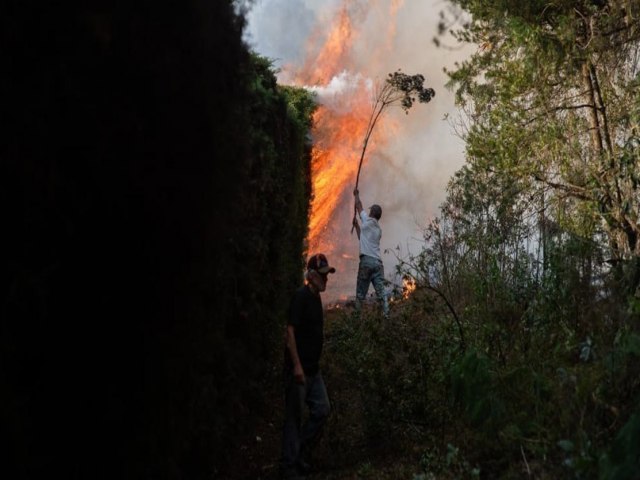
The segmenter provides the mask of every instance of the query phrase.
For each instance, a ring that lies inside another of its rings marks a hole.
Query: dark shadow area
[[[286,104],[275,101],[260,125],[255,118],[254,66],[241,38],[242,21],[228,1],[193,0],[182,2],[64,2],[8,1],[1,7],[0,98],[5,126],[2,133],[0,187],[5,245],[2,251],[0,356],[0,419],[3,435],[3,477],[12,479],[48,477],[81,478],[215,478],[226,456],[263,408],[258,386],[276,345],[276,318],[299,276],[308,201],[308,169],[300,154],[301,137],[286,121]],[[279,163],[262,173],[254,139],[263,124],[272,126],[266,135],[276,143]],[[295,226],[283,233],[282,222],[293,213],[286,209],[263,224],[257,223],[269,199],[297,209]],[[272,261],[274,276],[267,284],[260,276]],[[266,177],[277,180],[264,187]]]

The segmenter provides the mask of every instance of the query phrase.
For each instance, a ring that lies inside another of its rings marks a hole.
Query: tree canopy
[[[638,127],[639,99],[638,95],[640,30],[637,2],[580,0],[557,2],[501,0],[497,1],[454,1],[464,25],[453,33],[461,41],[474,43],[479,47],[472,57],[448,72],[458,103],[467,113],[470,125],[465,135],[469,160],[477,167],[527,180],[527,194],[547,192],[551,203],[561,204],[568,214],[562,219],[566,227],[579,232],[580,228],[593,224],[593,216],[606,232],[613,257],[617,259],[634,257],[640,252],[638,243],[640,204],[638,185],[639,132]]]

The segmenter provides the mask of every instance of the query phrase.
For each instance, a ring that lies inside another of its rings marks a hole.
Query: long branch
[[[355,188],[357,191],[359,183],[359,178],[364,158],[370,137],[377,122],[385,107],[395,100],[390,100],[390,95],[383,90],[377,98],[370,116],[364,140],[358,167]],[[357,212],[354,206],[354,215],[353,219],[355,222]],[[353,233],[355,226],[352,221],[352,226],[351,233]]]
[[[557,190],[563,191],[573,197],[582,200],[591,200],[592,198],[587,195],[585,188],[574,185],[560,183],[551,181],[546,179],[540,175],[536,173],[532,173],[532,177],[536,180],[553,188]]]
[[[386,105],[384,102],[377,111],[372,112],[372,120],[368,129],[365,136],[363,147],[360,158],[359,163],[356,180],[355,187],[357,190],[359,182],[359,178],[363,161],[368,143],[370,137],[377,121]]]
[[[466,351],[466,343],[463,328],[459,318],[453,306],[448,299],[444,293],[438,289],[428,284],[422,286],[423,287],[436,293],[445,303],[454,318],[457,325],[460,337],[460,345],[463,352]]]
[[[385,104],[383,103],[377,111],[373,110],[370,119],[370,123],[368,129],[366,133],[360,158],[357,173],[356,181],[355,186],[355,190],[358,190],[359,178],[365,154],[369,139],[377,121],[383,110]],[[354,205],[354,214],[352,224],[351,233],[353,234],[355,227],[355,222],[357,214],[357,210]],[[371,122],[371,118],[373,119]]]

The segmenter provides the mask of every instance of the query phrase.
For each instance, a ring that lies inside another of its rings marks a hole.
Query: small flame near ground
[[[416,290],[417,286],[415,279],[409,276],[405,276],[403,279],[402,292],[402,298],[406,300],[410,297],[412,293]]]

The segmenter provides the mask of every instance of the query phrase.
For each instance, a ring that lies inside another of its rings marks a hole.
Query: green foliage
[[[425,229],[425,250],[401,262],[400,273],[415,279],[418,286],[440,292],[455,312],[467,342],[466,352],[451,361],[451,392],[474,447],[487,471],[497,478],[514,473],[509,470],[523,458],[534,458],[532,465],[566,478],[607,478],[636,461],[633,417],[621,431],[620,419],[632,416],[640,393],[636,367],[638,262],[637,93],[632,93],[637,80],[632,67],[639,43],[638,17],[624,10],[619,3],[572,1],[556,3],[509,0],[484,1],[464,0],[451,2],[460,7],[460,30],[452,32],[461,41],[480,45],[473,55],[449,73],[459,104],[470,123],[465,135],[468,162],[452,179],[440,217]],[[511,460],[495,462],[494,447]],[[614,445],[622,455],[613,461],[608,456]]]
[[[629,480],[637,478],[638,472],[640,468],[640,415],[634,414],[620,430],[614,440],[609,451],[603,454],[599,460],[599,479],[604,480]]]
[[[415,442],[427,443],[419,462],[422,473],[416,478],[449,478],[472,478],[480,472],[488,478],[520,478],[524,475],[552,478],[596,478],[598,474],[635,461],[632,447],[624,460],[606,457],[625,419],[635,411],[640,392],[639,345],[634,318],[635,296],[629,301],[629,285],[633,285],[634,265],[625,263],[624,275],[604,262],[606,247],[601,231],[590,221],[572,225],[562,202],[550,202],[548,196],[530,197],[526,183],[478,161],[463,168],[452,180],[440,217],[425,229],[423,251],[400,261],[399,274],[416,281],[416,289],[408,300],[395,304],[392,325],[375,316],[362,318],[361,324],[347,318],[337,331],[339,362],[358,383],[364,406],[364,421],[370,438],[399,439],[408,436]],[[620,442],[632,440],[625,431]],[[401,427],[411,425],[411,434]]]
[[[503,404],[496,394],[490,370],[490,362],[488,358],[471,350],[462,357],[451,366],[451,389],[454,400],[460,407],[474,427],[480,427],[494,430],[503,420],[504,412]]]
[[[227,345],[223,343],[216,348],[227,354],[230,363],[227,383],[219,387],[221,392],[237,391],[239,395],[234,401],[245,405],[257,415],[269,406],[260,403],[263,382],[276,381],[268,367],[278,363],[281,357],[283,323],[292,293],[300,284],[304,258],[303,242],[306,237],[311,193],[310,151],[309,134],[315,103],[311,94],[302,89],[278,86],[271,62],[261,57],[253,56],[247,70],[248,100],[242,112],[248,151],[243,173],[243,191],[231,209],[236,218],[234,235],[229,240],[235,268],[227,273],[227,280],[235,287],[230,298],[237,316],[245,319],[244,325],[227,326],[239,340]],[[235,435],[218,427],[215,433],[221,444],[229,444],[229,449],[238,448],[229,441]],[[226,428],[238,430],[239,425],[235,422],[231,426],[226,416],[223,421]],[[250,429],[252,416],[247,414],[244,425]],[[265,272],[270,272],[266,282]]]
[[[439,358],[450,354],[448,346],[452,340],[451,332],[432,330],[426,317],[412,317],[408,314],[393,324],[383,322],[377,314],[366,315],[360,321],[346,315],[340,323],[334,324],[330,333],[331,345],[327,356],[331,362],[341,366],[348,378],[353,378],[358,384],[358,390],[363,398],[365,428],[370,438],[379,438],[383,436],[386,443],[407,430],[407,424],[419,430],[426,425],[436,426],[445,423],[450,416],[447,406],[440,401],[445,392],[447,377],[446,369],[440,364]]]
[[[413,480],[434,480],[437,478],[450,477],[458,479],[475,479],[480,478],[481,470],[476,467],[472,467],[469,463],[463,456],[459,448],[449,443],[442,455],[438,451],[429,450],[424,452],[420,459],[420,468],[424,473],[414,475]]]
[[[435,318],[429,328],[455,330],[458,321],[467,341],[465,351],[450,337],[433,368],[439,372],[447,364],[446,379],[441,385],[442,402],[453,400],[453,420],[447,432],[464,436],[463,456],[471,457],[490,478],[513,478],[525,458],[536,468],[553,477],[592,478],[597,475],[599,455],[608,448],[615,432],[611,426],[622,412],[633,412],[640,390],[634,357],[637,345],[628,308],[628,284],[634,285],[632,264],[624,277],[606,266],[601,232],[590,221],[578,226],[548,219],[563,219],[563,203],[549,205],[547,196],[530,197],[526,182],[508,177],[507,172],[478,160],[460,170],[452,180],[440,217],[425,229],[423,251],[400,262],[399,273],[416,280],[416,292],[409,300],[419,316],[428,313]],[[455,318],[443,308],[443,298],[457,314]],[[424,292],[439,292],[426,304]]]
[[[243,233],[235,239],[236,249],[244,257],[234,275],[237,283],[251,285],[247,290],[253,293],[247,298],[244,288],[239,289],[236,301],[242,309],[252,310],[264,305],[266,309],[252,312],[253,317],[266,319],[260,337],[271,336],[279,337],[281,319],[288,304],[288,295],[299,285],[303,255],[302,246],[306,234],[311,187],[310,170],[310,147],[308,136],[315,104],[311,95],[306,90],[290,87],[279,87],[270,61],[253,55],[249,73],[251,97],[250,107],[245,114],[247,128],[246,133],[250,151],[245,173],[251,194],[241,197],[238,213]],[[270,282],[263,282],[263,272],[267,267],[270,273]],[[279,301],[276,309],[272,302],[275,298]],[[254,285],[262,285],[257,291]]]
[[[640,40],[638,17],[626,10],[639,7],[605,2],[566,1],[554,4],[516,0],[482,1],[454,1],[470,18],[453,34],[462,42],[472,42],[480,46],[470,58],[450,72],[450,85],[455,88],[458,102],[472,122],[466,136],[470,163],[495,168],[522,182],[533,195],[544,190],[563,202],[566,215],[580,225],[592,224],[595,216],[607,224],[606,233],[615,257],[628,257],[637,253],[639,227],[637,221],[639,209],[635,168],[628,168],[628,157],[637,158],[637,148],[632,146],[638,130],[629,123],[630,114],[637,102],[634,86],[637,79],[632,66]],[[571,231],[579,236],[585,233],[574,224]]]

